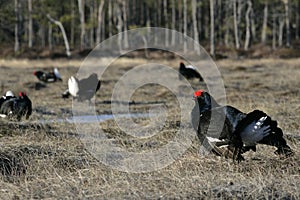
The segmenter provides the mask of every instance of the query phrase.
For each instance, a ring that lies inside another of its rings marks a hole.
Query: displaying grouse
[[[0,108],[1,117],[16,118],[19,122],[23,116],[25,116],[27,120],[32,113],[32,105],[31,101],[28,97],[25,92],[20,92],[18,97],[14,98],[12,98],[2,103],[1,107]]]
[[[233,160],[243,160],[242,153],[251,150],[256,151],[256,144],[264,144],[277,147],[276,154],[283,154],[287,156],[294,154],[284,139],[282,131],[277,125],[277,122],[272,120],[271,117],[262,111],[256,110],[247,114],[231,106],[220,106],[208,93],[201,90],[199,90],[194,93],[195,105],[191,113],[192,123],[193,127],[197,131],[197,135],[201,143],[208,137],[216,138],[221,140],[225,140],[229,145],[229,149],[233,150]]]
[[[186,65],[182,62],[180,62],[179,71],[179,79],[182,80],[184,76],[187,79],[191,79],[196,78],[200,80],[198,81],[203,81],[203,79],[199,72],[197,70],[194,66],[190,65],[184,66]]]
[[[101,84],[100,80],[98,80],[98,78],[97,74],[93,73],[87,78],[80,80],[79,80],[75,77],[71,76],[68,81],[68,88],[62,95],[63,98],[67,98],[71,95],[72,96],[79,101],[89,100],[90,101],[91,99],[100,88]]]
[[[62,80],[61,76],[57,68],[53,68],[55,69],[51,72],[45,73],[47,72],[40,71],[36,71],[33,73],[39,80],[43,82],[48,83],[59,81],[63,81]]]

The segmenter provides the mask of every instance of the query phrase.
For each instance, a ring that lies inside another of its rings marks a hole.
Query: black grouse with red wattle
[[[256,144],[264,144],[278,147],[275,153],[288,156],[293,154],[293,152],[284,139],[282,130],[277,126],[277,122],[271,119],[272,118],[262,111],[256,110],[247,114],[231,106],[220,106],[210,94],[201,90],[199,90],[194,93],[195,105],[191,113],[192,123],[193,127],[197,131],[197,135],[201,143],[207,136],[227,141],[229,145],[229,149],[233,151],[233,160],[243,160],[242,153],[251,150],[256,151]]]
[[[27,120],[32,113],[32,103],[30,99],[28,97],[25,92],[20,92],[18,97],[14,98],[12,98],[2,103],[0,110],[1,117],[16,118],[19,122],[23,116],[25,116]]]
[[[50,72],[36,71],[33,73],[40,81],[47,83],[50,83],[58,81],[62,81],[61,75],[60,74],[57,68],[54,68],[54,70]]]

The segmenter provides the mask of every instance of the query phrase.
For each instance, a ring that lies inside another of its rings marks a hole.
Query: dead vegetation
[[[247,112],[256,109],[261,109],[277,120],[286,135],[287,142],[295,152],[295,156],[288,158],[281,158],[274,154],[275,148],[262,145],[258,145],[257,152],[249,152],[245,154],[246,160],[238,165],[232,163],[232,160],[211,155],[199,155],[199,143],[195,137],[192,144],[184,154],[165,168],[146,173],[130,173],[122,172],[105,165],[92,156],[78,137],[78,133],[75,126],[69,123],[56,121],[49,124],[43,124],[40,120],[49,120],[68,117],[72,114],[72,99],[65,100],[60,97],[61,92],[67,87],[67,77],[76,73],[80,62],[61,60],[40,62],[36,61],[1,61],[1,94],[10,89],[17,92],[25,89],[33,104],[34,112],[30,120],[19,123],[0,119],[0,174],[1,199],[57,198],[86,199],[135,199],[146,198],[150,199],[189,198],[212,199],[299,199],[300,172],[299,168],[300,158],[299,154],[300,88],[300,71],[298,59],[283,60],[263,59],[261,60],[223,60],[218,62],[225,84],[227,95],[227,103]],[[149,138],[142,139],[134,138],[118,128],[114,120],[101,121],[101,127],[107,134],[110,140],[114,140],[119,147],[134,151],[145,151],[162,147],[173,137],[181,124],[178,112],[178,102],[174,99],[174,95],[164,88],[153,85],[138,90],[132,97],[131,112],[139,112],[150,109],[152,104],[164,102],[169,114],[167,120],[160,133]],[[145,59],[136,59],[120,58],[103,77],[103,84],[96,97],[96,109],[99,114],[110,114],[110,101],[111,91],[120,76],[129,69],[138,64],[147,63]],[[47,84],[42,88],[35,90],[37,79],[31,74],[36,67],[46,69],[53,67],[59,67],[63,80],[63,84],[59,83]],[[177,69],[178,60],[160,61]],[[147,119],[135,119],[135,123],[148,124]],[[204,87],[200,83],[192,82],[195,88]]]

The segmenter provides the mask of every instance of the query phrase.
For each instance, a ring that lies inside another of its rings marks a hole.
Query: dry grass
[[[115,170],[97,161],[87,150],[80,140],[74,125],[66,123],[52,123],[48,125],[33,123],[39,119],[52,119],[70,116],[72,107],[72,101],[60,99],[60,93],[66,88],[66,81],[69,76],[75,74],[81,62],[61,60],[53,62],[49,60],[45,61],[1,61],[1,94],[10,89],[16,92],[25,89],[33,103],[34,112],[29,121],[19,124],[4,120],[0,121],[1,148],[0,153],[0,179],[0,199],[19,199],[40,198],[55,199],[60,198],[83,199],[137,199],[144,198],[153,199],[164,198],[239,199],[300,199],[299,143],[300,99],[300,76],[299,59],[283,60],[263,59],[265,60],[222,60],[218,62],[225,83],[228,103],[246,112],[255,109],[262,109],[278,121],[286,136],[288,143],[295,152],[294,156],[286,159],[280,158],[274,154],[275,148],[259,145],[256,153],[250,152],[245,154],[246,161],[236,165],[230,160],[212,155],[198,155],[199,144],[196,137],[191,146],[180,158],[165,168],[151,172],[143,173],[128,173]],[[137,102],[164,101],[169,114],[167,121],[160,134],[147,139],[139,139],[131,137],[119,129],[112,119],[101,123],[102,128],[120,147],[135,151],[140,151],[158,148],[166,144],[179,127],[178,104],[173,95],[164,88],[157,86],[145,86],[136,92],[131,99]],[[102,114],[111,112],[109,102],[112,88],[122,74],[137,64],[142,64],[148,61],[141,59],[130,59],[122,58],[114,64],[103,77],[103,85],[96,98],[97,112]],[[40,90],[34,90],[37,80],[31,73],[37,68],[48,68],[54,66],[58,66],[65,82],[50,84]],[[131,106],[132,111],[140,112],[149,109],[149,104],[137,104]],[[160,61],[176,68],[179,60],[175,59],[170,61]],[[147,120],[137,119],[135,123],[147,123]],[[204,85],[193,82],[196,89]]]

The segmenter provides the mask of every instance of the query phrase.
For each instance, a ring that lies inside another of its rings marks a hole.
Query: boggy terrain
[[[61,94],[67,87],[67,80],[71,75],[75,75],[82,60],[1,60],[0,86],[0,94],[4,94],[7,89],[17,93],[25,90],[33,105],[33,113],[29,120],[18,122],[0,119],[0,146],[0,174],[1,199],[58,198],[100,199],[149,198],[154,199],[163,198],[246,199],[296,199],[300,198],[299,152],[300,136],[299,132],[300,110],[300,59],[221,60],[217,62],[224,81],[227,103],[245,112],[261,109],[275,119],[283,130],[286,140],[295,153],[294,157],[282,158],[274,154],[275,148],[262,145],[257,145],[257,152],[248,152],[244,154],[246,160],[236,165],[231,160],[213,155],[199,153],[200,144],[191,128],[192,140],[186,151],[165,167],[148,172],[126,172],[115,169],[97,160],[84,143],[80,129],[87,125],[69,123],[66,119],[72,116],[72,106],[77,105],[75,100],[73,105],[71,99],[62,99]],[[153,151],[167,145],[175,136],[178,129],[182,126],[190,127],[190,125],[181,123],[179,102],[176,96],[167,88],[152,83],[138,88],[125,104],[129,104],[129,110],[133,113],[142,113],[150,111],[165,110],[167,114],[164,122],[158,132],[145,133],[147,137],[135,137],[120,129],[116,121],[110,118],[96,123],[107,135],[106,141],[130,152],[142,152]],[[111,108],[116,102],[111,101],[112,92],[120,77],[135,66],[147,63],[147,59],[131,58],[120,58],[111,65],[101,78],[102,85],[95,98],[95,110],[98,115],[111,114]],[[57,66],[64,81],[48,84],[41,83],[32,73],[36,70],[50,70]],[[142,117],[132,119],[138,125],[146,125],[150,123],[159,123],[161,119]],[[177,71],[179,59],[174,58],[170,60],[155,60],[155,61],[172,67]],[[194,89],[206,89],[206,85],[193,80],[191,83]],[[183,86],[182,95],[192,103],[192,95]],[[92,105],[88,102],[82,102],[84,108]],[[93,127],[94,122],[88,122],[88,127]],[[145,158],[145,166],[150,158]]]

